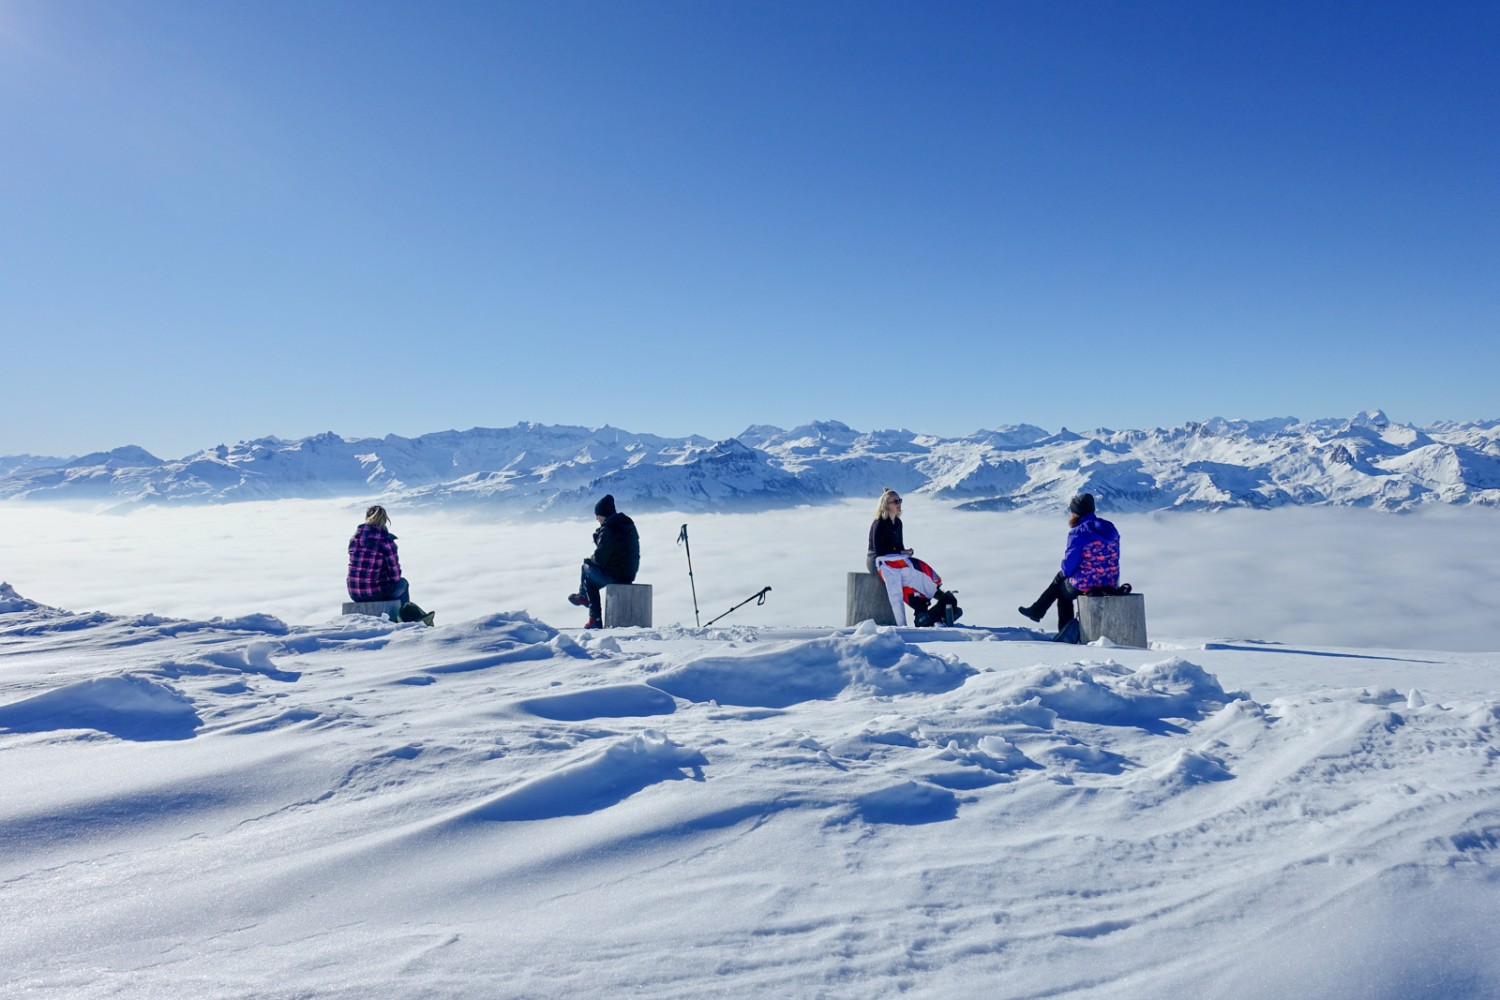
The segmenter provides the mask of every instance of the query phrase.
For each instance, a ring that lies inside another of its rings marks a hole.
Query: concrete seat
[[[1116,596],[1080,596],[1075,600],[1082,642],[1087,643],[1103,637],[1120,646],[1148,648],[1144,600],[1144,595],[1140,593]]]
[[[392,621],[399,621],[399,612],[403,602],[394,601],[346,602],[342,604],[342,615],[361,614],[388,618]]]
[[[602,588],[603,618],[603,627],[652,627],[653,589],[651,585],[633,584],[613,584]]]
[[[865,571],[847,573],[846,594],[846,627],[852,627],[866,620],[872,620],[878,625],[895,625],[896,621],[890,604],[885,585],[879,576]]]

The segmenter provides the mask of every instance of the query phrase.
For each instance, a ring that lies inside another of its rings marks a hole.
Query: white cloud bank
[[[1124,577],[1146,596],[1152,638],[1228,638],[1370,647],[1463,650],[1500,650],[1500,595],[1495,588],[1494,552],[1500,551],[1500,510],[1445,507],[1401,516],[1352,509],[1297,508],[1266,511],[1111,516],[1122,530]],[[291,623],[315,623],[336,615],[344,598],[345,544],[360,516],[360,505],[333,501],[282,501],[213,507],[149,508],[113,516],[13,502],[1,505],[8,529],[0,540],[0,576],[37,601],[67,608],[205,619],[267,611]],[[872,501],[742,515],[640,515],[643,555],[640,581],[654,584],[656,624],[694,622],[685,555],[674,539],[688,522],[701,620],[707,622],[768,584],[773,590],[764,605],[739,608],[724,623],[755,625],[843,625],[845,572],[862,568]],[[583,614],[563,599],[577,585],[577,564],[590,551],[593,520],[518,524],[454,513],[395,510],[393,524],[414,598],[449,624],[501,610],[524,610],[557,626],[577,626]],[[1066,528],[1064,520],[1028,514],[958,512],[918,496],[905,516],[907,542],[958,590],[967,626],[1027,626],[1014,609],[1033,599],[1056,569]]]

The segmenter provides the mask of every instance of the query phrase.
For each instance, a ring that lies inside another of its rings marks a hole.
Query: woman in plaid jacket
[[[347,586],[351,600],[358,602],[399,601],[403,604],[398,615],[402,621],[421,621],[432,626],[435,613],[426,613],[409,601],[409,585],[402,575],[395,537],[388,529],[389,515],[381,504],[367,508],[365,522],[359,525],[348,543],[349,556]]]

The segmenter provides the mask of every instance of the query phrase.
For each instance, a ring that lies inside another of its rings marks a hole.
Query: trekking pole
[[[765,603],[766,594],[771,591],[772,586],[766,586],[760,591],[752,595],[719,616],[707,623],[704,627],[710,626],[730,613],[753,600],[757,600],[757,607]]]
[[[695,627],[701,627],[699,620],[699,611],[696,596],[696,590],[691,560],[691,556],[687,525],[683,523],[677,541],[685,547],[687,558],[688,570],[692,592],[695,617]]]

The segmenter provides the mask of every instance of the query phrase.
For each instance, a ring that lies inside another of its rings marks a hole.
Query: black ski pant
[[[1058,627],[1059,631],[1075,618],[1074,599],[1082,593],[1070,584],[1064,574],[1060,570],[1039,597],[1031,606],[1032,617],[1039,620],[1055,601],[1058,606]]]

